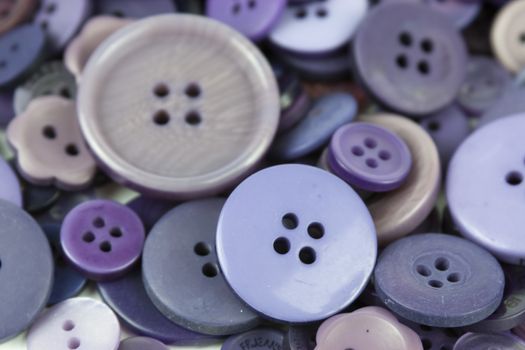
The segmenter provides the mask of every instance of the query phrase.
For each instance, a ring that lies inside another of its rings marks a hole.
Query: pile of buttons
[[[171,349],[282,350],[525,350],[525,0],[0,0],[0,350],[166,350]]]

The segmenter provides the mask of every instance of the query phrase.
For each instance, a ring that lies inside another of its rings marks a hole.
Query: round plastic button
[[[21,191],[20,184],[15,173],[12,168],[4,159],[0,157],[0,177],[2,185],[0,188],[0,198],[4,200],[8,201],[20,207],[22,206],[22,195]]]
[[[183,203],[164,215],[152,229],[147,239],[143,255],[143,277],[146,290],[153,303],[164,315],[177,324],[197,332],[215,335],[228,335],[248,330],[258,325],[260,321],[260,317],[247,307],[229,288],[218,266],[214,248],[217,223],[224,199],[212,198]]]
[[[146,232],[149,232],[156,222],[167,212],[171,209],[176,206],[175,202],[168,201],[141,196],[139,196],[126,204],[129,208],[133,209],[140,218],[144,225]]]
[[[0,343],[16,335],[26,329],[34,320],[46,304],[53,284],[53,261],[49,243],[37,223],[24,211],[10,202],[0,200],[0,333]]]
[[[437,199],[440,185],[440,163],[436,146],[428,134],[420,126],[406,118],[388,114],[376,114],[360,118],[361,121],[374,124],[385,128],[401,137],[408,147],[412,156],[412,165],[411,170],[404,184],[397,189],[383,194],[376,194],[374,201],[367,205],[373,218],[377,232],[379,244],[384,245],[413,231],[426,219],[433,209]]]
[[[326,318],[342,310],[354,300],[365,287],[374,265],[376,254],[376,237],[372,220],[364,204],[359,197],[345,182],[323,170],[309,166],[288,164],[267,168],[256,173],[245,180],[232,192],[222,210],[217,229],[217,251],[222,271],[233,290],[254,309],[272,319],[294,323],[310,322]]]
[[[33,0],[15,0],[13,1],[3,1],[0,5],[0,11],[2,15],[0,22],[0,34],[3,34],[11,30],[26,20],[32,13],[35,7],[36,7],[37,1]]]
[[[462,0],[423,0],[422,2],[426,3],[429,6],[435,11],[447,16],[456,27],[460,29],[467,27],[476,17],[480,10],[481,6],[478,0],[472,1],[471,2]]]
[[[525,240],[521,240],[522,234],[521,226],[525,224],[523,193],[523,177],[525,173],[525,155],[522,150],[525,143],[521,130],[525,127],[525,113],[495,121],[479,129],[462,143],[452,158],[447,176],[446,195],[454,223],[462,234],[490,251],[501,260],[513,264],[525,265]],[[486,146],[490,142],[490,151],[487,153]]]
[[[457,95],[465,76],[467,58],[465,46],[459,34],[444,16],[436,13],[423,4],[396,3],[379,6],[366,17],[356,33],[352,52],[355,71],[364,85],[380,103],[395,111],[408,115],[421,116],[434,112],[450,104]]]
[[[97,14],[112,15],[110,16],[122,17],[141,18],[164,13],[176,12],[175,1],[169,0],[147,0],[146,2],[143,0],[92,0],[94,5],[94,12]]]
[[[162,15],[141,20],[127,26],[104,42],[91,57],[82,77],[78,106],[80,123],[86,140],[96,156],[117,181],[151,194],[181,198],[196,197],[219,192],[235,183],[252,169],[268,149],[278,126],[279,106],[277,87],[271,68],[258,49],[239,33],[216,21],[189,15]],[[130,84],[138,88],[129,89]]]
[[[521,114],[525,109],[525,89],[518,87],[512,87],[507,89],[501,98],[495,101],[481,116],[477,124],[477,129],[495,120],[517,114]]]
[[[56,96],[44,96],[33,100],[29,105],[24,113],[12,120],[7,129],[7,137],[9,142],[16,151],[17,164],[22,174],[26,180],[39,185],[48,185],[53,184],[62,189],[73,190],[87,187],[94,177],[96,170],[95,162],[84,143],[76,117],[75,102]]]
[[[282,349],[283,343],[283,332],[275,329],[266,329],[262,328],[249,331],[238,335],[234,335],[228,338],[221,347],[221,350],[239,350],[250,349],[257,350],[278,349]]]
[[[95,193],[94,189],[90,188],[84,191],[68,192],[60,192],[56,195],[57,199],[44,197],[52,204],[46,203],[46,205],[50,205],[50,208],[34,216],[40,224],[49,223],[56,223],[61,224],[66,215],[76,206],[84,202],[95,198]],[[52,192],[52,187],[48,189]]]
[[[210,339],[209,336],[193,332],[177,325],[165,317],[154,305],[147,294],[142,280],[141,269],[137,267],[123,277],[114,281],[98,283],[98,289],[103,299],[117,314],[125,325],[135,333],[155,338],[167,343],[182,344],[194,344],[205,339]]]
[[[368,5],[366,0],[329,0],[320,2],[309,2],[298,6],[288,5],[276,26],[272,31],[269,37],[271,44],[286,50],[304,54],[319,54],[331,52],[347,44],[352,37],[357,27],[366,14]]]
[[[56,349],[84,349],[113,350],[117,349],[119,343],[120,327],[116,316],[106,305],[93,299],[85,298],[72,298],[54,306],[41,315],[31,327],[27,336],[27,350]]]
[[[458,340],[454,346],[453,350],[490,350],[494,349],[501,350],[525,350],[525,344],[510,335],[504,334],[494,334],[472,333],[467,333]]]
[[[421,234],[403,238],[389,245],[381,254],[374,272],[375,287],[379,296],[387,307],[406,319],[424,325],[440,327],[457,327],[469,325],[484,319],[494,312],[502,300],[504,284],[503,272],[497,260],[484,250],[470,241],[460,238],[443,234]]]
[[[143,226],[139,218],[132,210],[125,206],[109,200],[91,200],[75,207],[66,215],[61,230],[61,244],[67,259],[78,269],[89,278],[97,280],[103,280],[114,279],[121,276],[132,268],[139,258],[143,247],[145,235]]]
[[[396,318],[390,313],[384,309],[376,307],[366,307],[350,313],[337,315],[327,320],[321,326],[317,334],[317,345],[316,350],[347,349],[363,349],[386,350],[394,349],[405,350],[423,350],[423,347],[417,334],[409,328],[398,322]]]
[[[83,23],[91,13],[91,0],[40,0],[40,7],[34,18],[34,23],[40,26],[47,35],[51,50],[55,52],[61,51],[81,27]]]
[[[55,265],[52,291],[47,304],[52,305],[61,302],[78,294],[86,284],[86,278],[73,268],[65,259],[60,243],[60,224],[56,223],[46,224],[41,226],[49,241],[53,255]]]
[[[332,137],[329,149],[328,157],[329,165],[333,172],[351,185],[357,188],[374,192],[385,192],[400,187],[409,174],[412,163],[412,157],[407,146],[401,138],[387,129],[369,123],[350,123],[339,128]]]
[[[522,20],[525,13],[525,1],[519,0],[509,3],[500,10],[493,23],[490,35],[491,43],[494,52],[499,61],[509,70],[516,73],[525,67],[525,21]]]
[[[291,325],[288,330],[284,338],[283,345],[283,350],[314,350],[316,345],[315,336],[316,336],[317,326],[297,326]]]
[[[165,345],[157,340],[152,338],[142,337],[131,337],[133,338],[128,338],[122,341],[119,346],[117,350],[169,350]]]
[[[249,38],[257,41],[264,38],[274,26],[279,19],[286,5],[286,0],[274,0],[270,1],[260,0],[208,0],[206,6],[206,15],[229,25],[248,37]]]

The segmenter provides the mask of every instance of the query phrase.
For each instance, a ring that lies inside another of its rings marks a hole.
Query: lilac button
[[[145,236],[143,225],[139,218],[131,209],[118,203],[106,200],[91,200],[77,206],[66,215],[61,230],[61,242],[66,258],[70,260],[73,265],[88,277],[97,280],[105,280],[117,278],[129,270],[140,256],[144,242]]]
[[[118,350],[170,350],[164,344],[159,341],[152,338],[142,337],[131,337],[133,338],[128,338],[122,341],[119,345]]]
[[[174,0],[149,0],[145,1],[141,0],[92,0],[94,4],[94,12],[97,14],[112,15],[110,16],[123,17],[140,18],[166,13],[175,12],[176,9]]]
[[[286,5],[286,0],[274,0],[270,1],[264,0],[207,0],[206,15],[229,25],[245,35],[249,38],[257,41],[265,37],[279,19]]]
[[[525,344],[516,338],[509,334],[495,334],[473,333],[467,333],[458,340],[454,346],[453,350],[525,350]]]
[[[518,87],[511,87],[505,91],[505,93],[490,106],[481,116],[477,125],[478,128],[495,120],[513,115],[522,113],[525,109],[525,89]]]
[[[522,238],[522,228],[525,223],[523,194],[525,167],[525,142],[522,131],[525,126],[525,115],[521,114],[495,121],[479,129],[463,142],[452,158],[447,176],[447,198],[452,217],[457,227],[463,235],[490,251],[501,260],[513,264],[525,265],[525,242]]]
[[[380,103],[393,110],[403,114],[422,116],[436,111],[451,103],[456,96],[464,79],[467,59],[465,45],[458,32],[450,24],[447,18],[433,11],[423,4],[397,3],[379,6],[366,17],[356,34],[352,51],[354,68],[363,84]]]
[[[479,12],[481,7],[479,1],[471,2],[464,1],[460,0],[422,0],[434,10],[448,17],[455,26],[460,29],[467,27],[471,22],[475,19]]]
[[[296,6],[291,4],[286,9],[283,15],[269,37],[271,44],[285,50],[303,54],[319,54],[331,52],[347,44],[352,37],[357,27],[366,14],[368,5],[366,0],[329,0],[321,2],[310,2]]]
[[[120,327],[116,316],[106,305],[93,299],[85,298],[72,298],[54,306],[41,315],[31,327],[27,336],[27,350],[55,349],[83,349],[116,350],[119,344]]]
[[[254,174],[241,183],[232,193],[223,207],[217,229],[217,252],[221,268],[229,284],[238,295],[253,308],[272,319],[288,322],[310,322],[326,318],[342,310],[354,300],[365,287],[374,264],[376,253],[376,240],[374,227],[370,215],[358,195],[342,180],[320,169],[308,166],[291,164],[267,168]]]
[[[372,124],[362,123],[350,123],[339,128],[332,137],[328,155],[329,164],[334,173],[350,184],[360,189],[375,192],[385,192],[397,188],[404,182],[408,175],[412,164],[412,157],[406,144],[399,136],[386,129]]]
[[[10,202],[20,207],[22,206],[22,196],[21,191],[20,184],[15,173],[12,168],[4,159],[0,157],[0,177],[2,185],[0,188],[0,198]]]

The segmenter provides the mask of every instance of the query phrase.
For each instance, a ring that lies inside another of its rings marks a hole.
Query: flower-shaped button
[[[376,249],[376,237],[374,227],[367,209],[362,201],[352,188],[336,176],[315,167],[295,164],[287,164],[264,169],[244,180],[232,193],[223,207],[217,229],[217,252],[221,268],[229,284],[238,295],[253,308],[271,319],[294,323],[302,323],[320,320],[339,312],[355,300],[366,285],[375,261]]]
[[[17,164],[24,178],[33,183],[43,185],[53,184],[60,188],[69,190],[83,188],[89,185],[95,175],[96,169],[95,161],[85,146],[76,116],[75,102],[56,96],[45,96],[33,100],[28,106],[25,112],[12,120],[7,129],[7,139],[16,152]]]
[[[92,279],[101,280],[114,279],[121,276],[132,268],[139,258],[143,247],[145,236],[143,225],[139,218],[130,208],[115,202],[107,200],[91,200],[78,205],[69,212],[65,218],[61,230],[61,243],[66,258],[79,270]]]
[[[350,123],[339,128],[332,137],[328,154],[329,165],[333,172],[347,182],[357,188],[374,192],[385,192],[399,187],[406,179],[410,171],[412,163],[412,156],[406,144],[399,136],[384,128],[369,123]]]

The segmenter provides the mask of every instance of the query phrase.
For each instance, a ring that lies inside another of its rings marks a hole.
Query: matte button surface
[[[441,234],[420,234],[401,239],[389,245],[381,254],[374,272],[374,278],[376,290],[386,306],[404,318],[420,324],[439,327],[456,327],[469,325],[484,319],[494,312],[502,300],[504,284],[503,272],[497,260],[480,247],[462,238]]]
[[[222,271],[234,291],[253,308],[270,318],[291,323],[310,322],[326,318],[342,310],[352,302],[364,288],[374,264],[376,253],[376,240],[374,227],[367,209],[357,194],[342,180],[320,169],[303,165],[281,165],[259,171],[242,182],[231,194],[222,210],[217,230],[217,251]]]
[[[453,347],[458,338],[452,329],[433,327],[422,325],[417,324],[406,320],[401,320],[401,322],[408,326],[417,333],[420,338],[422,343],[425,350],[452,350]]]
[[[277,129],[279,114],[277,84],[268,63],[255,46],[240,34],[219,22],[189,15],[163,15],[141,20],[127,26],[102,44],[90,59],[83,75],[79,98],[79,117],[82,130],[89,145],[106,170],[110,171],[115,180],[145,192],[168,197],[188,198],[217,193],[232,185],[253,168],[267,150]],[[137,87],[132,89],[124,88],[130,84]],[[180,38],[174,42],[173,36]]]
[[[12,203],[20,207],[22,206],[22,196],[21,191],[20,184],[15,173],[12,168],[4,159],[0,157],[0,180],[2,184],[0,187],[0,198],[7,201]]]
[[[259,40],[265,37],[279,19],[283,12],[286,5],[286,0],[274,0],[270,1],[260,0],[209,0],[206,4],[206,15],[229,25],[248,37],[253,40]]]
[[[286,50],[306,54],[318,54],[330,52],[343,46],[351,39],[357,27],[366,14],[368,5],[366,0],[329,0],[321,2],[311,2],[296,6],[289,5],[276,26],[272,31],[269,37],[271,44]]]
[[[467,75],[459,92],[458,99],[458,103],[468,113],[472,115],[479,115],[486,110],[503,95],[511,83],[511,75],[506,71],[495,61],[490,58],[483,56],[472,56],[467,65]]]
[[[525,13],[525,1],[519,0],[517,1],[509,2],[506,6],[502,8],[496,17],[492,26],[490,35],[491,43],[494,53],[501,63],[510,71],[516,73],[525,67],[525,21],[522,20]]]
[[[406,144],[400,137],[387,129],[369,123],[350,123],[339,128],[332,137],[330,144],[328,156],[329,166],[337,175],[350,184],[360,189],[377,192],[386,192],[399,187],[406,180],[412,165],[412,157]]]
[[[494,102],[481,116],[476,126],[479,128],[495,120],[517,114],[521,114],[525,109],[525,88],[513,87],[506,90],[502,97]]]
[[[52,291],[47,304],[52,305],[73,297],[79,293],[86,284],[86,278],[73,268],[65,258],[60,243],[60,225],[57,223],[53,224],[45,224],[41,226],[50,243],[55,265]]]
[[[316,343],[315,339],[316,333],[318,326],[296,326],[292,325],[289,328],[285,336],[283,343],[283,350],[314,350]]]
[[[357,110],[357,104],[354,98],[349,94],[340,92],[326,95],[315,101],[307,115],[297,124],[290,130],[278,136],[274,142],[270,151],[270,155],[276,159],[288,161],[297,159],[307,155],[322,147],[329,142],[330,138],[337,128],[352,121],[355,117]]]
[[[61,51],[66,45],[71,40],[87,18],[91,13],[91,0],[40,0],[40,7],[34,17],[34,23],[38,25],[42,28],[46,35],[52,51],[57,52]]]
[[[27,336],[27,350],[55,349],[81,349],[116,350],[119,344],[120,328],[116,315],[106,305],[93,299],[85,298],[72,298],[54,306],[41,315],[31,327]]]
[[[101,16],[91,18],[85,23],[80,32],[69,44],[66,48],[64,54],[64,63],[68,70],[79,80],[81,74],[90,56],[101,43],[114,32],[126,25],[132,22],[132,20],[119,18],[110,16]]]
[[[150,197],[139,196],[126,204],[129,208],[133,209],[140,218],[144,225],[146,232],[149,232],[156,222],[167,212],[171,209],[176,206],[176,203],[169,201],[158,199],[148,198]]]
[[[22,79],[42,60],[46,44],[46,39],[41,28],[35,25],[24,25],[13,29],[0,37],[0,66],[4,68],[0,70],[0,86],[3,87],[14,84]]]
[[[337,315],[327,320],[321,326],[317,334],[317,343],[316,350],[346,349],[365,349],[388,350],[392,349],[407,350],[424,350],[419,338],[416,333],[404,325],[398,322],[394,316],[386,310],[378,307],[366,307],[350,313]]]
[[[75,102],[56,96],[44,96],[33,100],[29,105],[24,113],[16,117],[8,126],[7,135],[8,140],[16,152],[17,164],[23,176],[29,181],[36,184],[45,185],[55,184],[58,188],[73,190],[87,187],[95,175],[96,168],[94,160],[84,144],[82,136],[76,117]]]
[[[194,331],[215,335],[226,335],[241,332],[259,325],[259,316],[249,309],[229,288],[218,265],[215,253],[215,235],[217,223],[224,199],[215,198],[188,202],[180,205],[165,214],[152,229],[146,242],[143,257],[143,278],[147,293],[160,311],[172,321]]]
[[[21,85],[16,88],[14,96],[14,109],[17,115],[23,113],[31,101],[37,97],[48,95],[55,95],[74,100],[76,96],[77,89],[74,77],[68,72],[63,64],[59,61],[53,61],[41,65],[38,70],[34,73]]]
[[[13,90],[0,92],[0,125],[3,129],[15,116],[15,113],[13,107],[13,91]]]
[[[355,70],[363,84],[379,102],[400,113],[411,115],[425,115],[436,111],[451,103],[456,96],[464,79],[466,68],[466,50],[462,39],[445,17],[420,4],[399,3],[379,6],[366,17],[356,34],[352,52]]]
[[[170,0],[149,0],[145,2],[142,0],[93,0],[94,6],[94,12],[97,14],[101,14],[119,17],[123,17],[140,18],[165,13],[175,12],[175,2]]]
[[[525,115],[521,114],[495,121],[479,129],[463,142],[454,155],[448,170],[446,191],[448,203],[454,222],[462,234],[493,253],[497,257],[507,263],[525,265],[525,240],[521,240],[522,234],[521,226],[525,223],[523,195],[523,176],[525,172],[525,155],[522,150],[525,143],[521,130],[525,127]],[[489,142],[491,146],[489,153],[484,149]]]
[[[61,239],[62,247],[67,258],[75,267],[88,277],[97,280],[103,280],[114,279],[121,276],[130,269],[140,256],[144,242],[145,235],[143,226],[138,216],[129,208],[113,201],[105,200],[91,200],[77,206],[66,215],[61,230]]]
[[[41,229],[33,219],[20,208],[4,200],[0,200],[0,343],[16,335],[26,329],[33,321],[45,306],[52,288],[53,270],[53,262],[49,244]]]
[[[440,164],[437,149],[429,135],[419,126],[406,118],[388,114],[376,114],[360,118],[361,121],[378,125],[392,131],[402,138],[407,145],[412,155],[412,168],[404,184],[398,189],[377,196],[373,202],[368,203],[368,208],[374,220],[380,246],[407,234],[412,231],[421,224],[433,209],[437,199],[440,183]]]
[[[0,34],[8,32],[27,19],[32,13],[38,2],[34,0],[15,0],[13,1],[3,1],[0,5],[0,10],[2,14],[2,17],[0,21]]]
[[[256,329],[238,335],[234,335],[228,338],[221,347],[221,350],[239,350],[250,349],[259,350],[276,349],[274,350],[282,349],[283,339],[283,332],[275,329]]]
[[[98,283],[98,289],[103,299],[117,314],[125,325],[138,334],[155,338],[167,343],[184,344],[194,344],[212,337],[190,331],[179,326],[169,320],[161,313],[156,308],[146,293],[142,279],[141,269],[137,267],[123,277],[115,281]]]
[[[122,341],[119,346],[117,350],[169,350],[164,344],[152,338],[142,337],[131,337],[133,338],[128,338]]]
[[[507,334],[494,334],[472,333],[467,333],[459,339],[457,343],[454,346],[453,350],[484,350],[488,349],[509,350],[525,350],[525,344]]]

